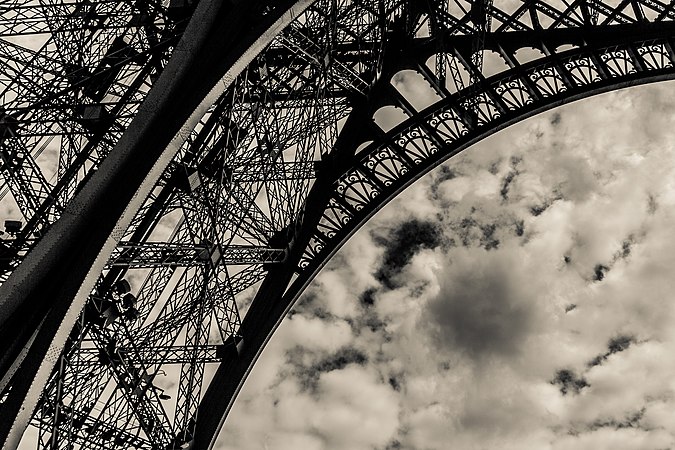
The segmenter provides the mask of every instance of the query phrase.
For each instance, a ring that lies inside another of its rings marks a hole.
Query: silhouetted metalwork
[[[226,2],[134,0],[0,0],[0,206],[10,211],[0,243],[0,277],[8,299],[0,299],[6,314],[0,317],[0,439],[11,448],[27,427],[25,445],[53,448],[210,449],[243,381],[279,322],[314,276],[359,226],[402,190],[433,167],[481,139],[524,118],[571,101],[618,88],[674,78],[675,2],[650,0],[479,0],[331,0]],[[212,75],[197,68],[161,75],[192,50],[188,29],[216,33],[224,23],[241,27],[212,54],[223,55]],[[105,162],[129,147],[135,158],[108,181]],[[220,82],[222,94],[210,100],[195,126],[184,129],[189,117]],[[78,287],[93,275],[93,287],[82,309],[72,302]],[[72,234],[56,236],[63,216],[82,215]],[[200,8],[217,10],[215,25],[199,25]],[[77,210],[94,192],[111,203]],[[133,121],[156,124],[157,136],[135,130]],[[132,218],[123,230],[113,229],[124,209]],[[171,156],[162,170],[152,169],[159,154]],[[73,330],[58,341],[57,324]],[[90,274],[101,256],[107,260],[101,271]],[[59,267],[56,251],[63,251],[63,264]],[[152,188],[138,199],[144,183]],[[169,139],[179,144],[168,154]],[[103,240],[116,244],[106,252]]]

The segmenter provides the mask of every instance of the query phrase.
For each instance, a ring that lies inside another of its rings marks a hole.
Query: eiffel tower
[[[0,0],[0,208],[6,216],[0,246],[0,435],[4,449],[25,448],[72,449],[211,449],[244,380],[278,325],[312,279],[350,236],[386,203],[434,167],[486,137],[521,120],[566,103],[616,89],[675,78],[675,0]],[[414,95],[416,86],[428,94]]]

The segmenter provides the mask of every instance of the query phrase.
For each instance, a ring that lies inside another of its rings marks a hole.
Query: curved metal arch
[[[324,207],[321,211],[307,209],[298,224],[287,263],[297,265],[292,272],[281,269],[269,274],[242,323],[240,333],[245,343],[240,353],[222,362],[200,406],[194,450],[210,450],[246,378],[280,323],[307,286],[332,257],[357,230],[390,201],[414,182],[440,164],[489,136],[527,118],[562,105],[603,93],[632,86],[675,79],[675,58],[669,36],[675,36],[675,25],[669,24],[655,36],[606,45],[581,47],[540,59],[504,72],[446,98],[413,115],[387,133],[380,134],[356,155],[359,141],[352,141],[349,156],[325,162],[333,179],[318,179],[307,203],[313,208]],[[400,98],[398,104],[388,99],[371,105],[371,111],[384,104],[400,105],[406,101]],[[404,62],[404,68],[414,67]]]
[[[300,265],[300,279],[308,271],[317,272],[330,257],[326,252],[332,255],[356,230],[389,201],[412,183],[441,163],[481,140],[511,125],[540,113],[568,103],[610,91],[643,84],[675,79],[675,55],[668,52],[669,40],[654,40],[650,39],[589,51],[585,49],[571,50],[557,55],[557,61],[545,58],[488,79],[477,93],[470,89],[442,100],[421,111],[378,138],[349,160],[349,166],[336,181],[326,210],[312,238],[318,243],[318,247],[309,246]],[[663,64],[659,67],[634,60],[633,68],[622,73],[609,69],[611,60],[625,61],[634,46],[645,60],[656,54]],[[585,80],[572,73],[581,67],[597,74]],[[466,105],[477,105],[474,118],[468,117],[472,109]],[[575,85],[567,85],[564,78],[575,81]],[[357,194],[358,198],[346,194],[351,189]],[[354,187],[360,183],[369,186]],[[596,70],[605,72],[601,77]],[[332,215],[341,220],[331,220]]]

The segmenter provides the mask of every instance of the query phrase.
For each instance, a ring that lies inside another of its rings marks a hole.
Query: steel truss
[[[0,167],[3,201],[21,211],[20,222],[8,222],[0,250],[0,435],[5,447],[14,448],[28,425],[34,429],[36,448],[75,448],[210,449],[246,376],[273,332],[305,287],[347,239],[382,206],[433,167],[485,137],[527,117],[568,102],[623,87],[675,78],[675,2],[650,0],[471,1],[467,0],[332,0],[224,2],[156,1],[11,0],[0,4]],[[411,73],[435,100],[422,105],[399,85]],[[381,120],[395,109],[403,114],[394,124]],[[206,364],[217,365],[212,380],[205,382]]]

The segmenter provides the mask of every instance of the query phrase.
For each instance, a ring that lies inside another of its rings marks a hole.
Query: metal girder
[[[439,163],[499,129],[560,104],[621,87],[675,78],[673,4],[654,0],[621,1],[575,0],[556,8],[546,1],[528,0],[505,11],[491,1],[330,0],[270,2],[260,1],[218,5],[203,1],[168,66],[165,60],[174,49],[151,30],[176,23],[167,10],[158,10],[152,24],[134,25],[144,58],[141,64],[130,53],[117,69],[106,57],[122,20],[117,13],[152,8],[136,1],[109,15],[109,27],[99,33],[71,27],[73,6],[48,1],[49,8],[32,11],[43,15],[53,37],[51,61],[40,56],[27,72],[12,66],[19,87],[37,100],[41,88],[62,102],[35,102],[21,123],[29,155],[50,132],[73,142],[62,146],[59,173],[50,190],[65,211],[56,222],[55,203],[43,202],[30,221],[45,220],[50,230],[42,237],[30,232],[2,242],[5,248],[22,249],[10,258],[12,268],[33,248],[0,289],[0,342],[11,342],[0,358],[0,437],[15,444],[30,414],[13,415],[22,408],[35,408],[32,421],[39,428],[37,448],[116,448],[124,444],[139,448],[211,448],[239,389],[273,331],[313,277],[355,230],[405,187]],[[73,81],[62,68],[73,54],[67,42],[78,36],[102,36],[103,44],[93,47],[90,67],[105,66],[98,76],[116,74],[105,94],[126,93],[125,100],[92,99],[88,81]],[[73,109],[83,97],[88,105],[103,105],[117,122],[101,139],[81,123],[64,133],[46,124],[72,120]],[[403,71],[415,71],[429,85],[438,99],[422,109],[397,84]],[[154,384],[164,372],[175,384],[176,411],[166,411],[162,403],[168,395]],[[407,117],[385,130],[374,121],[382,108],[399,108]],[[506,64],[500,73],[487,77],[484,56],[491,51]],[[51,72],[63,85],[53,92],[36,78]],[[6,34],[20,31],[7,10],[0,10]],[[219,363],[213,382],[204,386],[204,366]],[[519,49],[539,49],[537,58],[523,61]],[[40,25],[27,24],[22,34],[35,33]],[[100,1],[94,10],[111,11]],[[181,363],[180,371],[161,368]],[[23,111],[15,101],[10,114]]]
[[[119,29],[124,28],[123,22],[130,20],[127,12],[118,7],[123,3],[119,0],[102,0],[86,2],[70,1],[46,2],[39,4],[25,0],[5,1],[0,7],[0,38],[11,36],[24,36],[36,34],[48,34],[54,31],[53,23],[62,24],[57,31],[64,32],[75,32],[87,27],[98,29]],[[154,23],[154,18],[139,13],[134,21],[139,25]],[[155,8],[161,7],[160,3],[152,2],[145,2]],[[167,19],[163,16],[162,21]]]
[[[228,347],[222,345],[215,345],[174,346],[158,347],[131,350],[123,348],[116,348],[112,350],[113,358],[117,358],[144,365],[149,365],[161,363],[166,364],[181,364],[193,361],[204,363],[216,363],[220,362]],[[97,349],[81,349],[80,354],[82,360],[73,364],[77,367],[83,367],[98,366],[106,364],[101,357],[101,350]],[[159,356],[160,351],[166,356]]]
[[[136,449],[145,449],[149,450],[153,449],[152,443],[144,437],[136,433],[121,429],[103,421],[90,416],[83,415],[79,411],[65,408],[60,411],[61,417],[51,420],[55,411],[50,412],[46,411],[46,417],[38,417],[34,419],[32,424],[37,427],[46,426],[56,426],[64,433],[70,433],[73,428],[81,432],[72,433],[73,443],[86,448],[91,445],[97,445],[103,442],[112,442],[117,446],[126,445]]]
[[[215,248],[209,245],[197,245],[177,244],[158,242],[146,242],[140,243],[120,242],[112,254],[106,267],[151,268],[166,266],[177,267],[211,264],[240,265],[261,264],[275,264],[283,262],[285,255],[285,249],[265,248],[241,245],[229,245],[223,249]]]

